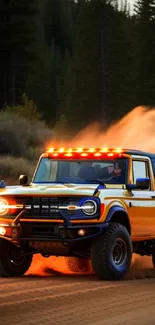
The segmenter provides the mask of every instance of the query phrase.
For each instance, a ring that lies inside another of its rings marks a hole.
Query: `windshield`
[[[122,158],[110,160],[90,160],[86,161],[80,160],[59,160],[44,158],[42,158],[39,165],[33,180],[33,183],[54,183],[58,182],[67,183],[87,183],[96,182],[97,184],[97,179],[100,179],[103,183],[116,184],[125,184],[127,175],[127,158]]]

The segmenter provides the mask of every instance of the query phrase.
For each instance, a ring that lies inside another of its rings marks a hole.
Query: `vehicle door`
[[[129,214],[131,219],[132,229],[132,236],[150,236],[154,234],[155,234],[155,199],[153,198],[155,195],[153,188],[152,176],[150,168],[149,169],[150,163],[149,165],[150,159],[146,157],[143,157],[135,156],[134,155],[132,165],[133,163],[133,183],[136,184],[136,179],[139,178],[144,178],[149,177],[151,180],[150,188],[147,189],[149,190],[140,190],[138,189],[132,190],[132,195],[130,199],[129,200]]]

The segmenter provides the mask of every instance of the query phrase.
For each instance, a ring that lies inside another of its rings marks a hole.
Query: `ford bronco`
[[[34,254],[41,253],[44,257],[55,256],[64,256],[86,266],[91,260],[92,269],[99,279],[106,280],[121,280],[130,267],[133,253],[151,256],[154,268],[155,265],[155,155],[138,150],[95,148],[51,148],[41,155],[30,183],[26,175],[20,175],[19,180],[20,184],[16,186],[7,186],[3,180],[0,184],[0,276],[8,277],[24,275],[29,269]],[[69,263],[71,270],[74,264]]]

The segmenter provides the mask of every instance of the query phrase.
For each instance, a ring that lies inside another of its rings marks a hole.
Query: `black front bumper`
[[[21,225],[21,234],[19,238],[18,236],[18,240],[21,242],[26,241],[24,242],[33,241],[50,241],[55,242],[60,241],[58,242],[72,243],[84,240],[90,240],[97,236],[101,235],[108,226],[108,223],[96,224],[86,225],[88,224],[68,225],[63,224],[47,223],[34,223],[22,222]],[[83,235],[81,235],[77,232],[82,229],[86,233]]]

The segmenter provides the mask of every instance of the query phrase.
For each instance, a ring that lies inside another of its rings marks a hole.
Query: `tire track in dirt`
[[[98,281],[95,276],[73,276],[68,275],[64,276],[55,276],[43,278],[33,277],[25,277],[14,279],[3,279],[3,282],[0,282],[0,324],[7,325],[42,325],[40,324],[55,325],[62,324],[69,325],[73,324],[78,325],[85,324],[98,325],[120,325],[127,324],[131,318],[131,325],[155,325],[155,319],[154,307],[155,301],[155,283],[154,278],[150,279],[116,282],[106,282]],[[149,315],[145,318],[144,311],[147,315],[147,307],[149,311]]]
[[[155,303],[155,271],[151,266],[151,261],[146,259],[138,260],[134,261],[129,273],[126,276],[124,281],[116,282],[109,282],[99,281],[94,275],[66,274],[65,275],[60,272],[55,273],[55,270],[48,268],[47,276],[37,276],[33,273],[20,278],[0,278],[0,325],[56,325],[83,325],[87,324],[92,325],[155,325],[155,319],[154,307]]]

